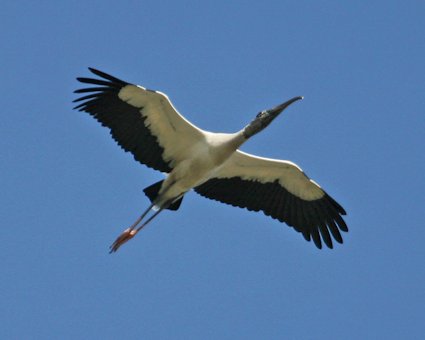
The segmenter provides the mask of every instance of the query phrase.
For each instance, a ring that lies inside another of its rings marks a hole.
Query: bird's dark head
[[[248,125],[247,125],[243,131],[243,136],[247,139],[259,132],[269,125],[278,115],[290,105],[295,102],[304,98],[300,96],[297,96],[271,109],[265,110],[258,113],[253,121]]]

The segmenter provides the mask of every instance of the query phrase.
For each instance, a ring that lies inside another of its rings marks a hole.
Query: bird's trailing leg
[[[110,247],[110,249],[109,253],[111,253],[116,252],[119,248],[121,246],[132,238],[137,234],[138,230],[129,228],[127,228],[127,229],[123,231],[121,235],[116,239]]]
[[[154,206],[153,202],[146,210],[129,228],[125,229],[122,233],[114,242],[110,247],[110,253],[115,252],[119,249],[119,247],[135,236],[139,230],[135,229],[136,227],[143,219]]]
[[[122,245],[134,237],[137,233],[157,216],[160,212],[169,207],[172,203],[176,201],[176,199],[172,199],[167,201],[150,217],[142,224],[136,229],[136,227],[143,219],[147,215],[149,211],[155,207],[155,205],[153,202],[144,213],[134,222],[132,226],[123,231],[122,233],[114,242],[110,247],[110,253],[116,252]]]

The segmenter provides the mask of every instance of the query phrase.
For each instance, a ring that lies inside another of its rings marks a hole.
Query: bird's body
[[[188,147],[188,151],[191,156],[190,158],[175,162],[175,166],[172,171],[168,174],[163,184],[162,188],[169,188],[162,199],[164,201],[185,193],[189,190],[202,184],[216,174],[227,160],[243,142],[243,137],[240,133],[232,134],[218,134],[206,133],[204,138],[193,145]],[[161,190],[159,194],[161,197]]]
[[[104,79],[76,78],[81,82],[101,86],[77,90],[76,93],[91,93],[75,101],[84,101],[76,107],[81,111],[86,111],[111,130],[112,137],[127,151],[131,152],[136,160],[148,166],[167,174],[165,179],[145,189],[145,194],[150,198],[152,203],[139,219],[118,238],[112,246],[112,251],[116,251],[120,246],[134,235],[164,209],[177,210],[186,192],[193,189],[202,196],[251,210],[260,211],[292,226],[308,240],[313,239],[317,247],[321,248],[321,239],[332,249],[331,234],[335,240],[342,243],[342,238],[339,230],[348,231],[347,227],[341,216],[345,214],[345,210],[314,182],[308,178],[298,166],[290,162],[257,157],[237,150],[243,143],[270,124],[284,109],[303,97],[296,97],[272,109],[260,112],[253,121],[241,130],[232,134],[208,132],[196,127],[179,114],[165,94],[128,83],[99,71],[90,69],[94,73]],[[152,208],[157,208],[157,212],[137,228]]]

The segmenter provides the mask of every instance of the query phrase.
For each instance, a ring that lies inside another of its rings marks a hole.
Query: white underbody
[[[205,182],[216,175],[223,165],[236,150],[244,141],[242,133],[230,134],[217,134],[205,132],[205,139],[198,142],[190,148],[191,158],[174,164],[174,168],[165,179],[159,194],[160,201],[156,202],[159,206],[163,203],[169,200],[180,196],[189,190]]]

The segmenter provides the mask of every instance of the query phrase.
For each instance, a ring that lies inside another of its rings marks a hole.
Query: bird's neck
[[[212,162],[217,166],[221,164],[227,160],[246,140],[243,134],[243,130],[235,133],[216,133],[206,132],[205,134],[207,143],[209,149],[207,153],[207,157],[210,157]],[[201,154],[204,155],[205,154],[205,150],[201,146]]]
[[[241,132],[245,140],[245,141],[252,137],[254,135],[261,131],[264,127],[262,123],[262,120],[256,119],[255,119],[245,127]]]
[[[229,134],[227,136],[227,140],[224,144],[226,145],[225,149],[230,151],[232,152],[236,151],[239,147],[247,141],[247,139],[244,135],[243,130],[242,130],[235,133]]]

